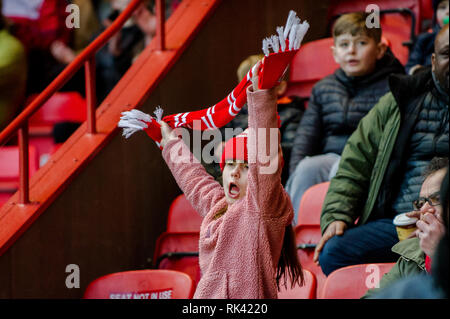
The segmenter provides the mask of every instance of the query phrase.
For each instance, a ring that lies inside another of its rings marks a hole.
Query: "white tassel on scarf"
[[[231,121],[239,112],[247,100],[246,90],[251,84],[251,79],[255,70],[254,66],[233,91],[221,101],[211,107],[197,111],[180,113],[166,116],[162,118],[163,111],[159,106],[155,112],[156,119],[138,110],[134,110],[123,112],[120,120],[118,126],[123,128],[123,134],[127,139],[134,133],[140,130],[144,130],[158,145],[161,139],[160,123],[161,119],[173,128],[182,126],[192,128],[195,120],[201,121],[201,130],[214,129],[222,127]],[[309,24],[305,21],[301,23],[295,12],[290,10],[285,27],[276,27],[277,35],[273,35],[264,39],[262,44],[262,49],[265,56],[262,61],[261,68],[259,72],[259,81],[258,85],[260,89],[267,89],[275,86],[280,79],[295,54],[298,50],[305,35],[309,28]]]

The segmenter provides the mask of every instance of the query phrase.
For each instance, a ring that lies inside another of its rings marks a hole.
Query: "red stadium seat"
[[[57,92],[31,117],[29,123],[31,132],[47,133],[51,133],[54,124],[66,121],[82,123],[86,120],[86,102],[80,94],[76,92]],[[37,96],[30,96],[29,101],[33,100]]]
[[[160,269],[168,269],[180,271],[189,274],[194,281],[194,284],[197,284],[201,277],[198,259],[198,254],[199,232],[166,232],[158,237],[156,244],[154,256],[154,267]]]
[[[394,15],[383,15],[381,18],[381,24],[383,32],[383,37],[387,38],[391,44],[390,47],[392,51],[398,60],[405,66],[407,62],[409,57],[409,51],[408,47],[402,44],[410,41],[410,29],[405,27],[405,25],[408,25],[408,20],[405,16],[398,14]]]
[[[364,295],[369,288],[373,288],[378,284],[381,277],[391,269],[396,263],[376,263],[374,264],[364,264],[345,267],[332,272],[327,278],[324,286],[320,295],[320,299],[359,299]]]
[[[420,32],[420,25],[422,21],[423,17],[422,8],[426,7],[420,2],[427,1],[431,2],[431,0],[379,0],[375,2],[371,0],[334,0],[330,2],[328,10],[328,21],[332,21],[333,17],[344,13],[360,11],[366,11],[367,6],[371,4],[375,4],[382,10],[386,10],[402,8],[406,8],[411,10],[415,17],[417,21],[416,26],[414,32],[416,34]],[[412,22],[409,22],[406,26],[410,28]]]
[[[330,183],[331,182],[326,182],[314,185],[307,190],[304,194],[300,203],[299,210],[298,220],[297,225],[309,226],[314,225],[320,225],[320,217],[322,206],[326,196]]]
[[[84,294],[84,299],[189,299],[193,297],[194,291],[194,285],[192,279],[187,275],[180,272],[168,270],[137,270],[135,271],[129,271],[110,274],[99,278],[89,284]]]
[[[1,192],[0,190],[0,207],[7,202],[12,195],[14,193],[10,192]]]
[[[65,122],[83,123],[86,119],[86,101],[78,92],[57,92],[31,117],[29,122],[30,130],[30,144],[35,146],[39,151],[40,155],[48,157],[52,152],[55,145],[52,133],[53,127],[56,123]],[[28,104],[37,97],[37,95],[33,95],[28,98]],[[45,158],[41,160],[44,162]]]
[[[321,267],[313,262],[314,250],[316,245],[319,241],[321,237],[321,233],[319,224],[314,226],[296,226],[295,229],[297,248],[298,246],[297,252],[298,258],[303,268],[309,270],[315,276],[317,289],[316,287],[317,294],[320,293],[322,287],[326,279],[325,275],[322,271]]]
[[[431,20],[433,17],[434,11],[433,13],[433,8],[432,1],[430,0],[420,0],[421,16],[422,20]]]
[[[299,209],[298,221],[295,230],[298,257],[303,267],[311,271],[315,275],[319,292],[326,278],[319,266],[313,262],[314,250],[321,237],[320,218],[323,202],[325,198],[330,182],[324,182],[310,187],[304,194],[301,201]]]
[[[19,184],[19,150],[18,146],[4,146],[0,148],[0,192],[7,193],[13,193],[17,191]],[[38,170],[39,166],[39,157],[36,148],[30,144],[29,149],[29,176],[31,177]]]
[[[303,272],[305,281],[303,286],[299,287],[297,284],[294,288],[290,288],[289,282],[287,289],[284,285],[280,285],[280,290],[278,293],[278,299],[316,299],[316,279],[313,273],[306,269],[303,269]]]
[[[309,97],[311,93],[312,88],[316,82],[333,73],[339,66],[334,60],[331,50],[331,46],[333,45],[333,38],[325,38],[303,44],[291,63],[289,71],[289,75],[288,88],[286,94],[287,96],[292,95],[303,97]]]
[[[186,198],[184,194],[177,197],[172,203],[169,210],[167,228],[167,232],[199,232],[200,228],[203,218],[194,209]]]

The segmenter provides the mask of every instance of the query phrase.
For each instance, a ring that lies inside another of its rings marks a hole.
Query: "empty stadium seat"
[[[57,92],[34,114],[31,117],[29,121],[30,139],[30,144],[35,146],[38,150],[41,157],[41,166],[45,164],[45,160],[49,157],[55,145],[52,133],[55,123],[68,122],[81,123],[86,120],[86,100],[77,92]],[[33,95],[28,98],[27,104],[37,97],[37,95]]]
[[[375,2],[371,0],[340,0],[338,1],[331,1],[328,10],[328,21],[332,21],[335,16],[345,13],[359,11],[366,11],[367,6],[371,4],[375,4],[382,10],[386,10],[402,8],[406,8],[411,10],[415,17],[417,21],[416,26],[414,32],[416,34],[420,32],[420,27],[421,21],[424,17],[422,11],[426,6],[420,3],[424,1],[429,1],[431,4],[431,0],[379,0]],[[408,26],[412,25],[408,22]]]
[[[390,48],[398,60],[405,66],[407,62],[409,57],[409,50],[408,46],[403,45],[409,43],[412,45],[410,38],[410,29],[405,27],[409,24],[408,18],[399,14],[395,15],[383,15],[380,22],[382,27],[383,33],[383,37],[387,38],[391,44]]]
[[[1,192],[0,190],[0,207],[7,202],[12,195],[14,193],[8,192]]]
[[[317,296],[321,290],[326,279],[325,275],[322,271],[321,267],[315,263],[314,264],[313,258],[316,244],[318,243],[321,237],[320,226],[316,225],[317,226],[305,227],[296,227],[295,230],[296,235],[297,251],[298,258],[303,268],[310,271],[315,277],[316,281],[316,290]]]
[[[167,269],[180,271],[189,274],[194,281],[196,286],[201,277],[198,259],[199,232],[166,232],[158,237],[156,244],[154,256],[154,267],[160,269]]]
[[[167,227],[167,232],[199,232],[200,228],[203,218],[194,209],[186,198],[184,194],[177,197],[172,203],[169,209]]]
[[[17,190],[19,186],[19,146],[4,146],[0,148],[0,206],[8,200]],[[37,150],[34,146],[30,145],[29,148],[29,176],[32,177],[39,167],[39,158]]]
[[[330,183],[331,182],[325,182],[318,184],[314,185],[308,189],[305,192],[300,203],[299,209],[298,220],[297,225],[320,225],[320,217],[322,206],[326,196]]]
[[[326,278],[321,269],[313,260],[315,246],[321,238],[320,217],[323,203],[330,183],[328,182],[324,182],[310,187],[304,194],[300,204],[297,224],[294,230],[295,231],[298,257],[303,267],[311,271],[315,275],[319,292]]]
[[[303,44],[295,56],[290,65],[288,87],[286,94],[287,96],[292,95],[303,97],[309,97],[311,93],[312,88],[316,82],[328,75],[332,74],[339,66],[334,60],[331,50],[331,46],[333,45],[333,38],[325,38]]]
[[[77,92],[56,92],[30,119],[29,124],[31,133],[40,133],[51,134],[52,130],[54,124],[67,121],[81,123],[86,120],[86,100]],[[32,101],[36,96],[29,97],[29,101]]]
[[[425,21],[429,20],[430,24],[433,17],[434,11],[433,13],[433,8],[432,1],[428,0],[420,0],[420,10],[421,12],[420,17],[418,22],[420,23],[421,31],[424,31],[432,25],[424,25],[424,21]]]
[[[278,299],[316,299],[316,279],[313,273],[306,269],[303,269],[304,279],[304,285],[300,287],[297,284],[294,288],[290,288],[289,281],[287,289],[284,285],[280,285],[280,290],[278,293]]]
[[[381,277],[391,269],[396,263],[376,263],[374,264],[365,264],[349,266],[336,270],[329,275],[326,280],[320,296],[321,299],[358,299],[362,297],[369,288],[374,288],[374,286],[378,284]]]
[[[84,299],[189,299],[193,297],[194,291],[194,285],[192,279],[187,275],[180,272],[168,270],[137,270],[135,271],[129,271],[110,274],[99,278],[89,284],[84,294]]]

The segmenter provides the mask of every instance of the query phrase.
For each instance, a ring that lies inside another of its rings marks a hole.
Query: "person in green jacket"
[[[431,162],[425,173],[425,179],[421,189],[420,196],[415,202],[415,210],[407,216],[419,218],[417,222],[417,229],[414,237],[400,241],[391,250],[401,256],[391,270],[383,276],[379,284],[379,287],[368,291],[363,298],[369,298],[378,293],[382,289],[401,279],[422,273],[426,273],[430,271],[436,249],[446,230],[443,218],[443,213],[440,198],[440,192],[441,186],[448,169],[448,158],[434,158]]]
[[[449,116],[448,112],[449,94],[449,34],[448,25],[436,36],[435,51],[432,56],[432,70],[411,76],[392,75],[389,80],[390,92],[383,96],[370,112],[363,118],[345,146],[336,176],[331,180],[329,189],[323,205],[320,222],[322,237],[315,249],[314,260],[319,263],[325,275],[329,275],[332,271],[349,265],[378,262],[395,262],[398,256],[390,250],[399,241],[392,220],[397,214],[413,211],[412,201],[418,197],[423,180],[422,173],[434,156],[449,157]]]
[[[25,50],[21,42],[10,34],[6,26],[6,21],[2,14],[2,1],[0,0],[0,132],[13,119],[25,97],[27,66],[27,60]]]

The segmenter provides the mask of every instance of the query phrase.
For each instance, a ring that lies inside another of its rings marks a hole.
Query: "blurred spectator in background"
[[[66,19],[68,15],[66,8],[69,2],[65,0],[3,0],[3,13],[12,23],[12,32],[23,44],[27,50],[28,62],[28,70],[27,95],[34,93],[39,93],[45,89],[48,85],[65,67],[68,60],[61,47],[63,45],[70,46],[73,39],[73,29],[66,27]],[[82,72],[78,72],[65,86],[62,90],[66,90],[84,92],[84,80]]]
[[[8,29],[6,21],[2,14],[2,0],[0,0],[0,131],[8,124],[17,113],[24,98],[25,94],[26,84],[27,64],[25,50],[20,41],[11,35]]]
[[[419,35],[410,54],[408,61],[405,68],[407,73],[411,75],[423,68],[431,66],[431,56],[434,50],[434,41],[436,36],[445,23],[445,18],[448,24],[449,10],[449,0],[433,0],[433,7],[434,11],[433,20],[433,26],[431,31]]]
[[[100,30],[100,22],[96,11],[99,1],[91,0],[71,0],[70,2],[78,6],[80,15],[79,28],[74,28],[72,40],[70,45],[58,40],[53,42],[50,48],[52,55],[60,62],[66,65],[72,62],[79,53],[94,39],[94,35]]]
[[[143,1],[133,14],[133,18],[129,19],[125,24],[121,31],[112,37],[106,46],[105,46],[96,54],[97,70],[97,90],[98,100],[102,101],[108,94],[128,69],[139,54],[151,40],[156,32],[156,17],[153,12],[153,4],[149,1]],[[111,25],[116,18],[126,7],[131,0],[110,0],[110,12],[107,18],[102,21],[103,28],[102,31]]]
[[[122,30],[110,39],[109,43],[97,53],[97,92],[99,101],[102,101],[117,83],[138,56],[151,41],[156,33],[156,27],[157,23],[155,1],[153,0],[144,0],[135,11],[131,19],[126,22]],[[110,0],[109,3],[108,15],[102,21],[103,28],[107,28],[127,6],[131,0]],[[177,0],[165,0],[165,18],[168,19],[172,12],[177,8],[181,1]]]

